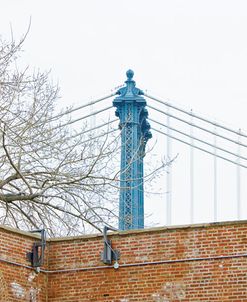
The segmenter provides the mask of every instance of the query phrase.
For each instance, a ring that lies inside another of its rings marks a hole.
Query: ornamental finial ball
[[[126,73],[128,80],[132,80],[132,79],[134,75],[134,73],[130,68]]]

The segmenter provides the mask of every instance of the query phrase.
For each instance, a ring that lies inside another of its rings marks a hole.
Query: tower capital
[[[139,96],[144,95],[143,91],[135,86],[137,85],[133,79],[134,73],[130,68],[126,73],[127,79],[125,82],[126,86],[119,89],[116,93],[116,94],[120,96],[115,99],[116,100],[121,100],[126,98],[129,100],[134,100],[138,101],[143,100],[145,99]]]

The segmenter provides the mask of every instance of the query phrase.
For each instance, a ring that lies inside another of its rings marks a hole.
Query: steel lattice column
[[[134,74],[132,70],[128,70],[126,74],[127,76],[126,86],[119,89],[117,93],[119,96],[114,99],[113,105],[117,108],[116,113],[120,120],[119,128],[121,129],[121,163],[120,186],[119,226],[119,229],[123,230],[128,229],[136,229],[144,227],[144,200],[143,177],[143,160],[145,153],[145,147],[148,139],[152,137],[150,130],[150,126],[147,120],[148,113],[145,108],[146,104],[146,100],[142,97],[143,93],[140,89],[136,88],[133,79]]]

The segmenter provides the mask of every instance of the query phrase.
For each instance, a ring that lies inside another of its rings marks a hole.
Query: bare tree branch
[[[72,235],[95,230],[100,231],[105,224],[112,225],[117,223],[119,183],[120,134],[116,134],[114,125],[109,122],[108,127],[101,130],[96,127],[90,130],[86,123],[81,123],[80,132],[73,129],[70,122],[72,118],[67,114],[58,114],[56,107],[59,90],[57,86],[52,84],[47,71],[43,73],[39,71],[30,73],[30,67],[20,71],[18,67],[18,60],[22,46],[27,34],[16,44],[13,37],[11,42],[0,41],[0,182],[0,223],[26,229],[45,227],[53,235]],[[138,149],[130,162],[138,160]],[[150,179],[156,172],[152,170],[146,179]],[[159,174],[159,169],[162,164],[156,170]]]

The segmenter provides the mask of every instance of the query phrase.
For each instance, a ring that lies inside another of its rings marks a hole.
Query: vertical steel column
[[[123,230],[130,229],[144,228],[144,197],[143,174],[143,159],[145,155],[145,147],[147,142],[151,137],[150,126],[147,120],[148,113],[145,108],[146,104],[146,100],[142,96],[144,93],[139,89],[135,87],[135,81],[132,80],[134,74],[132,70],[128,70],[126,74],[127,76],[126,86],[118,90],[117,93],[119,96],[114,99],[113,106],[117,108],[116,113],[120,120],[119,128],[121,129],[121,162],[120,185],[119,223],[119,229]]]

